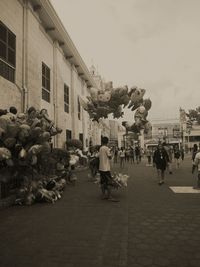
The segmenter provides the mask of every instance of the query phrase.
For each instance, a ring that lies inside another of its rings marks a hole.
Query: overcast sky
[[[131,86],[135,85],[146,89],[145,99],[149,97],[153,103],[152,108],[149,113],[149,118],[174,118],[178,117],[178,111],[180,106],[185,109],[194,108],[200,105],[200,0],[50,0],[88,68],[93,64],[98,67],[99,73],[104,77],[106,81],[113,80],[114,86],[125,85]]]

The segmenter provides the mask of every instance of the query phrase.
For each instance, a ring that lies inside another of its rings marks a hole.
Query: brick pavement
[[[12,207],[1,211],[0,222],[0,267],[19,267],[34,266],[41,267],[55,266],[78,267],[127,267],[150,266],[191,267],[200,266],[200,231],[199,194],[175,194],[169,189],[169,185],[190,185],[194,183],[192,179],[190,162],[188,160],[172,175],[167,175],[167,184],[161,186],[157,185],[155,170],[151,167],[146,167],[144,162],[139,165],[133,165],[127,164],[124,172],[131,174],[128,188],[114,192],[115,196],[120,198],[120,203],[115,203],[101,200],[98,186],[88,181],[86,171],[79,173],[79,179],[75,187],[67,186],[62,199],[53,205],[47,204],[39,204],[29,207]],[[119,166],[115,164],[115,169],[119,171]]]

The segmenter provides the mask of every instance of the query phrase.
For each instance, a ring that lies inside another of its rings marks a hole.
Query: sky
[[[113,81],[114,87],[128,85],[128,87],[136,86],[147,89],[144,98],[152,99],[152,107],[149,113],[149,119],[171,119],[179,117],[179,106],[187,110],[200,106],[200,15],[199,17],[200,4],[200,0],[83,0],[50,0],[75,45],[88,68],[94,63],[100,75],[107,81]],[[130,119],[134,112],[126,111],[126,117]]]

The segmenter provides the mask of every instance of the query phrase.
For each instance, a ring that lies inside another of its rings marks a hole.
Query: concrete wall
[[[21,5],[18,1],[14,0],[0,0],[0,19],[9,29],[11,31],[16,35],[16,48],[17,52],[16,59],[16,80],[15,84],[7,80],[0,76],[0,108],[7,109],[12,105],[16,106],[19,111],[22,112],[22,101],[21,97],[22,97],[21,91],[22,83],[22,49],[23,45],[22,38],[23,16],[23,9]]]
[[[71,100],[72,94],[71,73],[71,64],[65,59],[63,54],[61,50],[57,48],[57,104],[58,102],[57,109],[57,125],[63,129],[63,131],[61,134],[58,142],[59,142],[58,146],[63,148],[66,136],[66,130],[71,130],[72,132],[72,115],[71,117],[72,111],[72,98]],[[65,112],[64,109],[64,84],[65,84],[70,87],[69,88],[69,98],[71,99],[69,105],[69,113]]]
[[[27,86],[28,90],[28,107],[33,105],[37,108],[46,108],[50,117],[54,120],[54,107],[53,105],[54,89],[56,90],[53,85],[54,67],[53,56],[53,52],[54,46],[53,41],[49,38],[45,32],[34,14],[28,9],[28,72],[28,82]],[[50,68],[50,103],[46,102],[47,101],[42,100],[41,96],[42,88],[42,61]]]
[[[43,27],[37,15],[29,5],[23,6],[21,0],[0,0],[0,19],[16,36],[16,84],[12,83],[0,76],[0,108],[8,108],[12,105],[16,106],[21,113],[22,109],[22,95],[20,90],[23,88],[27,91],[25,95],[25,109],[34,105],[37,109],[46,108],[51,119],[55,122],[57,126],[63,129],[62,134],[54,138],[54,145],[60,147],[64,147],[66,139],[66,130],[72,130],[72,138],[79,138],[79,134],[82,133],[84,140],[84,148],[86,148],[86,138],[89,142],[88,130],[89,120],[88,114],[81,108],[81,117],[79,121],[78,116],[78,96],[85,97],[88,93],[86,84],[78,74],[77,69],[65,58],[62,50],[57,41],[52,40]],[[50,104],[42,99],[42,61],[50,68]],[[69,85],[70,100],[69,113],[64,112],[64,84]]]

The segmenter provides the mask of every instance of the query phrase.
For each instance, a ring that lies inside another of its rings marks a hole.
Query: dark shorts
[[[99,171],[100,175],[100,181],[101,185],[108,186],[110,184],[111,176],[111,172],[109,171]]]
[[[166,164],[156,164],[156,168],[159,170],[164,171],[166,170]]]

